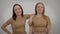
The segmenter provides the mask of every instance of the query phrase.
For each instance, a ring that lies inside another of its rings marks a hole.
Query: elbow
[[[5,29],[3,28],[5,27],[1,26],[2,29]]]
[[[33,23],[29,22],[29,26],[32,26],[32,24]]]
[[[5,29],[5,27],[3,26],[0,27],[3,29]]]
[[[29,24],[29,26],[32,26],[32,24]]]

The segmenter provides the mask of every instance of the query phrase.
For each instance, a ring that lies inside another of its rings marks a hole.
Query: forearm
[[[49,25],[47,29],[48,34],[51,34],[50,27]]]
[[[1,27],[6,33],[11,34],[11,32],[7,30],[9,29],[2,27]]]
[[[32,26],[30,26],[29,33],[30,34],[32,34]]]
[[[51,34],[50,28],[48,31],[48,34]]]

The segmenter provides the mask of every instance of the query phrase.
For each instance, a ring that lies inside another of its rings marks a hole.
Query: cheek
[[[17,12],[16,10],[15,13],[17,15],[19,15],[23,12],[21,11]]]
[[[43,12],[43,8],[41,8],[42,13]]]
[[[42,11],[39,12],[43,13],[43,9]]]
[[[17,11],[15,11],[15,14],[17,14]]]
[[[19,9],[19,13],[22,13],[22,11],[23,10]]]
[[[41,12],[43,12],[43,8],[41,8]]]
[[[18,10],[20,11],[17,11],[17,13],[22,13],[22,10]]]
[[[40,10],[39,8],[36,9],[38,13]]]
[[[22,14],[22,11],[20,11],[19,14]]]

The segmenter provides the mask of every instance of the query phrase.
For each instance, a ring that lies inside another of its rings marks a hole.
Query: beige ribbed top
[[[25,15],[22,17],[20,17],[16,19],[16,21],[12,19],[14,18],[10,18],[5,24],[5,27],[10,24],[11,24],[13,32],[13,34],[25,34],[26,33],[25,30],[25,23],[26,19],[27,19],[31,16],[29,15]]]
[[[34,16],[32,19],[33,24],[32,22],[33,27],[33,31],[36,32],[40,32],[38,33],[42,32],[46,32],[47,26],[50,25],[50,21],[49,17],[45,17],[47,18],[45,20],[42,15],[41,17]]]

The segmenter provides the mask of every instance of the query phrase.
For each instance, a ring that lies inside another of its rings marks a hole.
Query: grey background
[[[51,23],[51,34],[60,34],[60,17],[59,19],[60,15],[60,0],[0,0],[0,34],[6,34],[1,28],[2,24],[4,24],[12,15],[12,8],[15,3],[22,5],[24,12],[24,14],[33,14],[34,12],[35,4],[38,2],[43,2],[45,5],[45,14],[50,17]],[[29,33],[29,32],[28,19],[26,22],[26,30],[27,34]],[[11,33],[12,31],[11,25],[10,24],[7,28]]]

